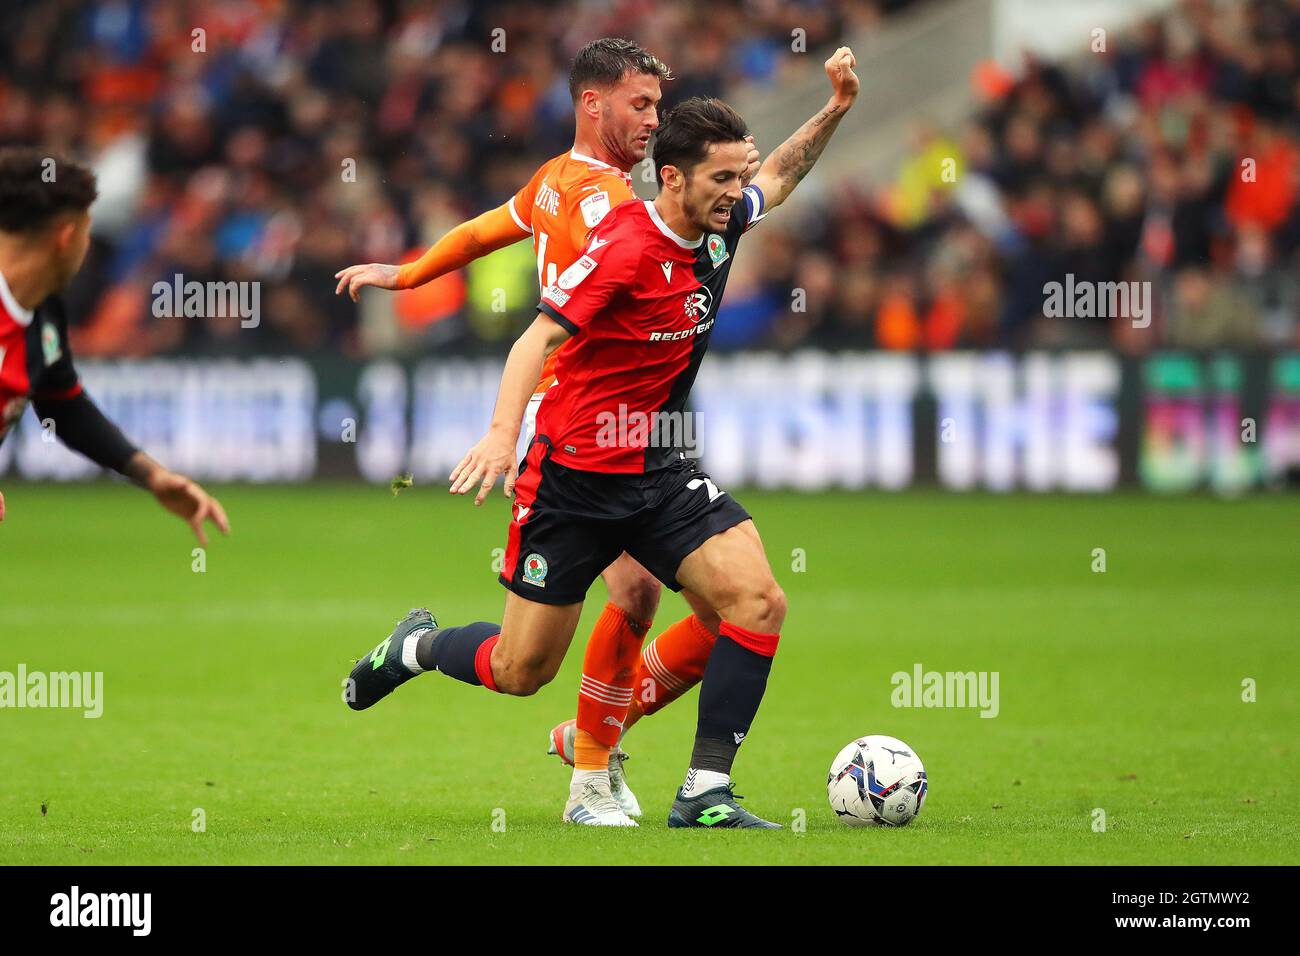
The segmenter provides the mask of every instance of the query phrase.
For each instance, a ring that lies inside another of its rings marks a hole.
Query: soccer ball
[[[896,738],[882,735],[869,735],[849,743],[835,757],[828,775],[827,788],[831,808],[844,823],[854,827],[873,825],[903,826],[911,822],[922,810],[927,792],[926,772],[920,759],[910,747]]]

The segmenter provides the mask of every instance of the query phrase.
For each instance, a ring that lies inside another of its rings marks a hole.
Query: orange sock
[[[610,748],[618,742],[630,704],[640,648],[649,624],[635,621],[613,603],[608,603],[596,624],[586,647],[577,710],[577,735],[575,739],[575,767],[580,770],[606,769]]]
[[[583,730],[577,730],[575,734],[574,745],[575,770],[605,770],[608,766],[610,747],[600,743],[589,733]]]
[[[652,714],[683,695],[701,681],[716,638],[695,615],[690,615],[672,625],[646,645],[642,653],[635,679],[632,709],[644,715]]]

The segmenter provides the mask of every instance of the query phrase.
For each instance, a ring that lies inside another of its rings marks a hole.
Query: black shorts
[[[675,574],[682,561],[709,538],[749,519],[750,515],[733,497],[719,490],[692,460],[682,458],[665,468],[639,474],[613,474],[574,470],[551,460],[547,439],[538,437],[530,446],[517,479],[501,583],[515,594],[538,603],[560,605],[582,602],[593,581],[625,550],[671,590],[681,590]]]

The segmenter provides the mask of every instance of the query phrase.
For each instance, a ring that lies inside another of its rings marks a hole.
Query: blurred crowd
[[[69,295],[76,351],[94,355],[301,352],[360,356],[428,351],[498,352],[531,317],[537,294],[533,250],[523,242],[411,293],[366,293],[360,306],[334,294],[334,273],[348,263],[409,261],[455,224],[507,199],[542,161],[571,145],[573,115],[566,84],[569,59],[583,43],[602,35],[628,35],[667,60],[678,78],[664,85],[666,105],[699,92],[725,96],[739,85],[776,86],[808,59],[789,56],[792,29],[803,29],[810,52],[872,29],[910,0],[712,0],[708,2],[477,2],[237,0],[206,2],[6,0],[0,22],[0,142],[38,143],[94,161],[101,187],[92,253]],[[1060,65],[1027,60],[1015,71],[987,65],[972,78],[981,104],[963,129],[942,130],[918,121],[906,159],[892,183],[840,183],[757,229],[737,265],[715,333],[715,347],[943,349],[968,346],[1271,347],[1297,343],[1300,147],[1300,0],[1196,1]],[[253,334],[229,316],[181,321],[153,316],[153,285],[179,274],[185,281],[260,281],[262,322]],[[1044,285],[1069,273],[1078,281],[1148,281],[1155,293],[1151,328],[1137,330],[1129,317],[1044,319]]]
[[[75,346],[81,354],[314,351],[359,355],[426,349],[499,349],[535,306],[538,293],[531,249],[523,242],[456,275],[402,295],[368,294],[360,307],[334,293],[334,272],[357,261],[397,262],[415,256],[455,224],[501,202],[530,178],[537,164],[571,146],[574,125],[566,78],[572,56],[583,44],[602,35],[626,35],[665,55],[677,77],[664,90],[670,100],[731,89],[738,82],[778,84],[789,64],[790,31],[800,27],[811,50],[868,26],[899,0],[711,0],[707,3],[663,3],[646,0],[551,2],[324,0],[103,0],[5,0],[0,22],[0,142],[37,143],[94,161],[101,182],[92,253],[70,294]],[[152,316],[153,285],[179,274],[187,281],[260,281],[261,322],[254,335],[224,315],[180,321]]]
[[[1157,348],[1275,348],[1300,346],[1298,266],[1300,251],[1300,0],[1191,0],[1121,36],[1091,37],[1096,46],[1059,66],[1027,57],[1015,72],[986,64],[972,78],[980,105],[963,128],[945,132],[917,123],[909,156],[895,182],[856,191],[841,188],[823,213],[807,217],[818,238],[811,243],[771,230],[765,263],[790,265],[773,283],[808,290],[806,314],[786,310],[762,333],[769,343],[902,348],[1108,346],[1135,353]],[[1068,283],[1141,283],[1143,309],[1105,315],[1061,317],[1045,315],[1045,286]]]

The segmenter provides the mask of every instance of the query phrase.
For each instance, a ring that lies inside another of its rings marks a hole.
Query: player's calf
[[[540,668],[534,667],[527,668],[515,668],[503,675],[496,688],[499,692],[507,695],[524,697],[534,695],[553,678],[554,674],[546,675]]]
[[[516,696],[529,696],[551,681],[559,670],[573,636],[582,608],[581,601],[570,604],[545,604],[526,599],[508,591],[500,640],[483,663],[494,682],[493,688],[504,694]]]
[[[553,679],[559,668],[559,663],[549,659],[543,655],[510,655],[507,653],[495,655],[495,659],[490,663],[495,682],[495,689],[501,693],[513,696],[530,696],[536,693]]]

